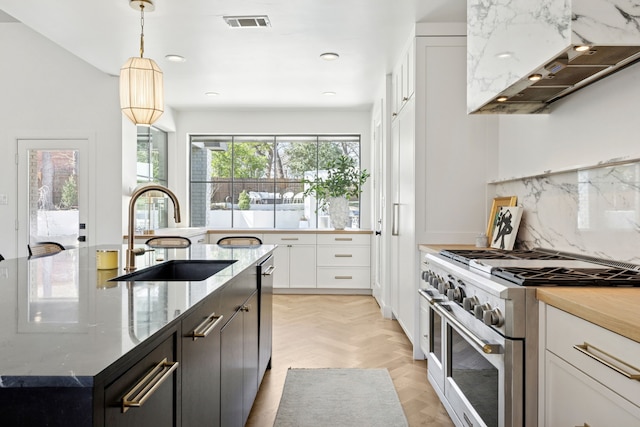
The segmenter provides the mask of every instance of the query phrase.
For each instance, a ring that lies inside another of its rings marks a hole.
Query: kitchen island
[[[259,315],[268,313],[260,284],[257,266],[271,256],[274,246],[228,249],[213,245],[193,245],[185,249],[157,249],[135,258],[139,270],[167,260],[236,260],[231,265],[205,280],[188,282],[184,281],[122,282],[108,280],[123,273],[125,246],[95,247],[67,250],[55,255],[36,259],[19,258],[0,261],[1,322],[0,341],[0,417],[3,425],[93,426],[118,425],[196,425],[197,414],[183,410],[182,402],[192,401],[182,396],[193,388],[202,390],[203,385],[186,383],[201,366],[192,366],[215,360],[210,369],[202,368],[200,376],[205,376],[217,366],[220,370],[212,379],[219,381],[226,376],[225,363],[233,362],[238,371],[237,355],[248,362],[239,366],[255,392],[262,374],[258,372],[258,346],[270,345],[270,337],[262,337],[260,326],[270,325],[270,320]],[[164,384],[156,383],[154,395],[144,394],[144,406],[125,407],[123,396],[155,365],[161,370]],[[120,269],[96,270],[96,249],[118,249],[120,253]],[[240,383],[240,414],[226,414],[236,420],[248,413],[247,395],[241,394],[247,387]],[[217,345],[198,355],[189,347],[190,343],[212,342],[215,337]],[[220,409],[219,401],[204,405]],[[156,413],[155,419],[139,415]],[[253,352],[243,354],[245,346]],[[233,377],[226,383],[235,384]],[[253,370],[248,375],[243,368]]]

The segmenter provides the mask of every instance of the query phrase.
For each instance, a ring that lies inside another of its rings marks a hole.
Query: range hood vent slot
[[[640,46],[594,46],[588,51],[577,54],[572,46],[538,70],[531,73],[543,75],[541,79],[536,81],[531,81],[526,77],[522,78],[479,109],[476,113],[513,113],[523,112],[527,113],[546,112],[548,105],[580,89],[630,65],[640,61]],[[506,101],[497,101],[502,97],[507,97]]]

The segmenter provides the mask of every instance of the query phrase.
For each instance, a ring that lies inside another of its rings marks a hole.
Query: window
[[[325,169],[327,162],[341,155],[348,155],[360,162],[360,135],[329,135],[253,136],[191,135],[191,227],[239,228],[275,228],[280,229],[309,228],[330,228],[329,217],[325,211],[317,210],[317,201],[312,197],[303,195],[305,188],[304,179],[311,180]],[[351,227],[360,227],[360,200],[350,200]]]
[[[156,183],[167,186],[167,133],[153,127],[137,126],[137,184],[150,183]],[[156,196],[148,193],[137,200],[136,208],[136,232],[167,227],[168,223],[168,198],[163,196]]]

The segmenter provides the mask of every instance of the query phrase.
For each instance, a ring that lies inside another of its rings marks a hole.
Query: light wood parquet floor
[[[411,344],[396,321],[383,318],[373,296],[321,295],[281,295],[274,295],[272,369],[266,373],[247,423],[248,427],[271,427],[274,421],[288,368],[387,368],[393,381],[410,426],[449,427],[453,424],[426,377],[426,361],[413,359]]]

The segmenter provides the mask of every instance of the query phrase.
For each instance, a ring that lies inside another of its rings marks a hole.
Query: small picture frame
[[[517,196],[507,196],[505,197],[497,197],[493,199],[492,207],[490,212],[489,217],[486,234],[489,245],[491,244],[492,240],[492,235],[497,219],[498,209],[503,206],[517,206]]]
[[[523,211],[522,206],[500,206],[497,211],[496,221],[490,242],[490,246],[493,248],[505,250],[512,250],[514,246]]]

